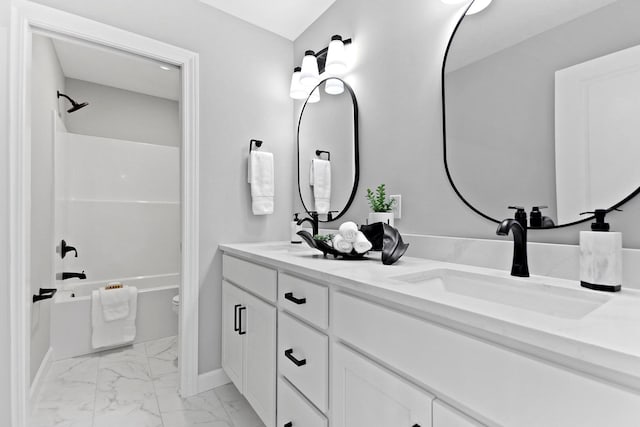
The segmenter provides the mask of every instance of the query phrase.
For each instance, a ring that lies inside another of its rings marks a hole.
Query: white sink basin
[[[539,280],[528,278],[524,279],[499,277],[485,274],[449,269],[439,269],[397,276],[390,278],[409,284],[438,287],[443,292],[454,294],[540,313],[551,316],[572,319],[579,319],[608,302],[610,297],[606,295],[580,289],[569,289],[545,284]]]

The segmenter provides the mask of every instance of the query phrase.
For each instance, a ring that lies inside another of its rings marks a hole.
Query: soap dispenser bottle
[[[582,287],[600,291],[616,292],[621,290],[622,274],[622,236],[620,232],[610,232],[610,225],[604,221],[608,210],[600,209],[591,212],[586,212],[582,214],[594,214],[596,220],[591,226],[591,231],[580,231],[580,278]]]
[[[292,221],[290,225],[290,242],[293,244],[299,244],[303,243],[301,238],[297,233],[297,232],[302,230],[302,226],[298,225],[299,217],[298,219],[299,213],[295,213]]]

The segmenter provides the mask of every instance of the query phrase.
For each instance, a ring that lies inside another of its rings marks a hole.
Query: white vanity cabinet
[[[269,427],[273,427],[277,416],[277,427],[480,427],[484,425],[518,426],[638,427],[640,418],[640,390],[631,386],[623,386],[599,368],[580,365],[580,354],[558,357],[551,350],[538,346],[521,346],[522,342],[469,321],[464,312],[449,321],[427,306],[413,307],[414,300],[395,297],[394,290],[382,292],[368,282],[373,273],[366,271],[358,281],[344,267],[349,264],[336,262],[333,277],[326,272],[328,260],[305,257],[299,266],[294,256],[279,256],[250,249],[244,260],[243,245],[231,245],[231,254],[224,255],[223,310],[223,368]]]
[[[225,256],[223,263],[223,272],[225,279],[234,280],[233,284],[223,279],[222,295],[222,367],[238,389],[243,394],[267,427],[275,427],[276,403],[276,319],[277,313],[275,305],[256,297],[244,289],[259,289],[261,294],[270,295],[275,299],[275,271],[237,259]],[[274,274],[263,274],[263,269]]]
[[[335,344],[333,349],[332,386],[332,427],[427,427],[432,426],[431,408],[434,397],[400,377],[379,366],[365,357],[340,344]]]

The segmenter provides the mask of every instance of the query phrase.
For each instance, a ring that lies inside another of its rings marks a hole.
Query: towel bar
[[[316,156],[320,157],[323,154],[327,154],[327,160],[330,161],[330,153],[329,151],[317,150],[316,151]]]
[[[258,149],[263,143],[263,141],[254,139],[251,139],[249,145],[249,151],[250,153],[253,149],[253,145],[255,142],[255,145]]]

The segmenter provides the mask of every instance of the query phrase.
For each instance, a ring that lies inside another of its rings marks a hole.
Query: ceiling
[[[201,2],[288,39],[293,41],[333,4],[336,0],[200,0]]]
[[[180,96],[181,76],[179,68],[136,55],[117,50],[90,44],[57,39],[52,39],[64,76],[66,77],[167,99],[178,101]],[[168,72],[160,68],[161,65],[169,68]]]
[[[454,41],[455,55],[451,55],[447,61],[447,71],[452,71],[472,63],[570,21],[617,1],[617,0],[521,0],[514,1],[505,0],[495,0],[484,11],[475,15],[466,16]]]

